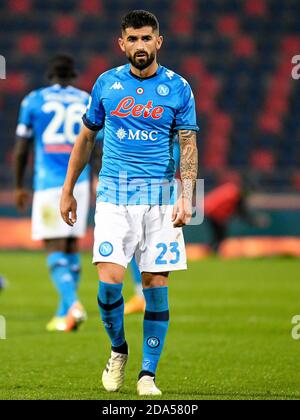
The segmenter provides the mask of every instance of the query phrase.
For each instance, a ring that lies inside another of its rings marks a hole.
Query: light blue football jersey
[[[180,146],[179,142],[178,135],[176,134],[173,139],[173,157],[175,165],[175,172],[179,169],[180,163]],[[95,140],[103,143],[104,139],[104,126],[98,133]]]
[[[195,102],[193,94],[187,81],[172,71],[159,65],[157,72],[149,78],[139,78],[130,71],[130,64],[104,72],[97,80],[93,88],[86,113],[83,117],[83,122],[89,129],[97,131],[104,127],[104,140],[102,166],[100,173],[97,200],[118,204],[168,204],[174,201],[174,187],[175,163],[173,155],[174,136],[178,130],[199,130],[196,121]],[[168,202],[161,202],[165,188],[170,192]]]
[[[24,98],[21,105],[16,135],[27,141],[34,140],[34,190],[38,191],[62,186],[64,182],[67,170],[70,155],[77,136],[82,125],[82,116],[85,112],[88,101],[89,95],[85,92],[71,86],[63,87],[58,84],[48,87],[39,89],[32,92]],[[82,173],[78,182],[89,180],[90,169],[88,165]]]

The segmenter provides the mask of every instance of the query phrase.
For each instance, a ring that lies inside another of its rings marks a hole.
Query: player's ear
[[[119,38],[118,41],[120,48],[122,51],[123,52],[125,52],[125,49],[124,42],[123,38]]]
[[[163,43],[163,36],[159,35],[156,40],[156,46],[157,50],[161,50],[160,49]]]

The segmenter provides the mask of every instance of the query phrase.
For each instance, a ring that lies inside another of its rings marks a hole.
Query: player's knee
[[[78,253],[79,252],[78,239],[76,238],[71,237],[66,239],[66,252],[72,254]]]
[[[66,252],[66,246],[67,240],[64,238],[60,238],[56,239],[48,239],[44,241],[46,250],[48,253],[57,252]]]
[[[99,277],[99,279],[103,282],[111,284],[119,284],[123,282],[125,273],[125,268],[116,264],[108,263],[98,263],[97,266],[98,273]]]
[[[144,272],[142,273],[142,277],[143,287],[145,288],[162,287],[167,286],[169,273],[168,272],[164,273],[148,273]]]

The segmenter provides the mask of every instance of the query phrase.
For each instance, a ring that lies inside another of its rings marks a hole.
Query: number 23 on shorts
[[[156,245],[156,248],[161,251],[158,257],[156,258],[155,263],[157,265],[176,264],[179,262],[180,258],[179,243],[177,242],[171,242],[168,247],[168,245],[164,243],[160,243]],[[168,261],[164,258],[167,252],[169,247],[170,252],[175,256],[172,259]]]

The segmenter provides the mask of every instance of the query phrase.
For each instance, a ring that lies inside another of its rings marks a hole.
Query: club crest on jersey
[[[136,89],[136,93],[140,95],[142,95],[144,93],[144,89],[141,87],[140,87]]]
[[[125,118],[131,116],[137,118],[141,117],[148,118],[150,117],[156,120],[161,119],[164,111],[163,107],[159,106],[153,107],[153,101],[149,100],[146,105],[140,104],[136,104],[135,99],[131,96],[127,96],[121,100],[115,109],[110,112],[110,116],[116,116],[121,118]]]
[[[156,90],[159,95],[162,96],[166,96],[170,93],[170,89],[167,85],[163,84],[159,84],[161,85],[158,85]]]

